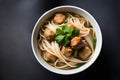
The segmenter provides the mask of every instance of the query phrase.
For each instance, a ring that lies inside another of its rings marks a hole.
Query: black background
[[[105,80],[103,79],[110,80],[120,80],[120,28],[120,4],[119,0],[0,0],[0,80],[99,80],[97,79]],[[68,76],[59,75],[48,71],[40,65],[34,56],[31,47],[31,36],[32,30],[36,22],[41,15],[46,11],[52,8],[61,5],[72,5],[80,7],[86,10],[92,14],[95,18],[99,24],[102,32],[103,40],[103,44],[100,56],[98,58],[94,64],[86,70],[80,73]]]

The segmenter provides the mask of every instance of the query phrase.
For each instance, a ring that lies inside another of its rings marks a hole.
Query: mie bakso
[[[58,12],[51,16],[53,18],[51,18],[46,21],[45,22],[43,26],[40,30],[38,35],[40,35],[40,37],[38,40],[38,46],[39,50],[43,53],[41,55],[46,62],[52,66],[56,68],[63,69],[71,69],[78,68],[78,64],[79,66],[79,67],[83,65],[89,61],[94,53],[95,48],[97,39],[96,40],[96,35],[92,24],[86,19],[82,16],[77,14],[67,12],[63,12],[63,13]]]

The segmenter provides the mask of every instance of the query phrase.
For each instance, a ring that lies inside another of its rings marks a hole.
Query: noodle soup
[[[80,67],[86,63],[91,59],[93,54],[96,47],[97,37],[96,39],[96,34],[94,30],[93,25],[86,19],[82,16],[74,13],[66,12],[56,12],[55,14],[51,16],[51,18],[46,21],[45,22],[43,26],[39,31],[38,38],[37,43],[38,41],[38,47],[41,52],[42,52],[41,55],[44,60],[50,65],[54,67],[59,69],[66,70],[74,69]]]

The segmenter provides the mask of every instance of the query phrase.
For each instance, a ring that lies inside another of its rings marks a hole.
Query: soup
[[[41,55],[44,60],[49,64],[54,67],[60,69],[72,69],[80,67],[86,63],[91,59],[95,49],[97,38],[96,40],[96,35],[92,25],[89,21],[82,16],[74,13],[64,12],[58,12],[53,15],[52,15],[50,19],[48,19],[40,30],[38,36],[38,46],[39,50],[43,53]]]

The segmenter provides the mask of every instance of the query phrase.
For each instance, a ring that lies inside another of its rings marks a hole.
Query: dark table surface
[[[103,79],[110,80],[120,80],[120,28],[120,1],[118,0],[0,0],[0,80],[99,80],[97,79],[105,80]],[[86,70],[80,73],[74,75],[66,76],[60,75],[50,72],[41,66],[36,59],[33,54],[31,47],[31,36],[32,30],[36,22],[41,15],[46,11],[52,8],[61,5],[72,5],[80,7],[86,10],[92,14],[95,18],[99,24],[102,32],[103,38],[103,45],[100,56],[98,58],[94,64]]]

